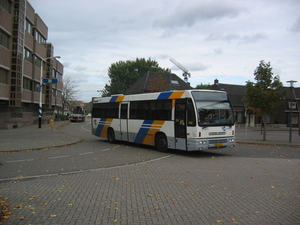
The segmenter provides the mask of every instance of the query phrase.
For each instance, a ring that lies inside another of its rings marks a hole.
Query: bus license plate
[[[223,146],[223,143],[219,143],[215,144],[216,147],[220,147]]]

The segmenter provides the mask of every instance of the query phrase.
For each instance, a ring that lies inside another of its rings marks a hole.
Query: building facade
[[[54,118],[54,112],[56,108],[62,106],[62,96],[63,84],[62,80],[63,74],[63,65],[54,56],[54,46],[48,42],[48,28],[27,0],[1,0],[0,3],[0,128],[15,128],[34,123],[38,123],[39,115],[39,104],[42,103],[42,123]],[[52,78],[53,83],[45,83],[41,82],[42,78]],[[41,87],[40,83],[43,83]]]
[[[300,127],[299,121],[300,121],[299,105],[300,103],[300,88],[293,88],[291,91],[291,87],[283,87],[283,91],[286,93],[285,97],[278,102],[277,110],[272,115],[268,115],[266,123],[271,126],[276,126],[289,127],[291,123],[293,127]],[[260,126],[262,122],[262,118],[258,115],[256,115],[251,112],[247,111],[243,98],[246,94],[246,85],[237,85],[227,84],[221,83],[216,79],[213,84],[211,89],[216,90],[223,90],[227,92],[230,98],[233,105],[235,115],[236,123],[239,124],[243,124],[247,123],[250,127]]]

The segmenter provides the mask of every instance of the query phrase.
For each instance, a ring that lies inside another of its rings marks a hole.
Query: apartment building
[[[15,128],[34,123],[38,123],[40,115],[42,123],[54,118],[54,113],[57,108],[62,106],[62,94],[63,84],[62,80],[63,74],[63,66],[54,55],[54,46],[48,42],[48,28],[46,25],[27,0],[0,0],[0,129]],[[42,114],[39,115],[40,103],[42,106]],[[43,78],[52,78],[44,81]]]

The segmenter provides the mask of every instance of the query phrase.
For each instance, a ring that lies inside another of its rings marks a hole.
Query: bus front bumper
[[[228,148],[232,148],[235,147],[236,144],[235,137],[230,137],[228,138],[223,138],[205,139],[198,139],[200,138],[192,139],[188,140],[187,145],[187,150],[190,151],[198,151],[210,149]]]

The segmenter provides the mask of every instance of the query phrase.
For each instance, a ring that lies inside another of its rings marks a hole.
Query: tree
[[[196,89],[209,89],[213,86],[212,85],[208,84],[202,84],[202,83],[198,85],[197,84]]]
[[[283,85],[280,81],[279,76],[273,77],[272,66],[271,68],[270,62],[266,63],[262,60],[259,65],[254,72],[255,80],[258,82],[254,83],[249,81],[246,82],[246,96],[244,97],[244,101],[248,107],[254,108],[252,109],[257,112],[261,115],[264,129],[263,132],[263,141],[266,141],[266,119],[267,115],[274,115],[277,106],[280,99],[286,95],[282,89]]]
[[[158,62],[150,59],[141,58],[137,58],[136,60],[119,61],[115,63],[111,64],[108,70],[108,75],[110,79],[109,84],[106,84],[102,92],[102,97],[109,96],[113,94],[122,94],[133,84],[148,71],[150,70],[154,72],[160,72],[158,71],[170,73],[172,71],[169,69],[160,68]]]
[[[77,97],[79,91],[78,87],[79,87],[78,81],[77,83],[71,76],[65,75],[63,78],[63,82],[62,101],[62,105],[63,111],[68,110],[71,108],[69,107],[73,107],[73,103]]]

